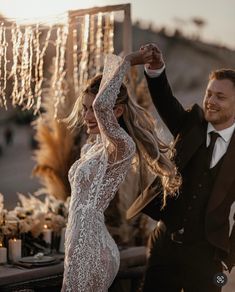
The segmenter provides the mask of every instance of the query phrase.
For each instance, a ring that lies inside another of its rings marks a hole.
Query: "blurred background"
[[[235,6],[235,0],[211,0],[205,1],[179,0],[175,1],[161,0],[105,1],[49,0],[34,1],[30,0],[0,0],[0,22],[11,24],[15,23],[22,26],[38,23],[42,26],[57,25],[64,23],[67,10],[85,9],[90,7],[131,3],[131,26],[132,50],[138,50],[141,45],[150,42],[156,42],[164,53],[169,79],[176,96],[180,99],[186,109],[195,103],[201,104],[207,82],[209,72],[217,68],[227,67],[235,68],[235,20],[234,16]],[[34,157],[39,144],[35,138],[36,132],[31,124],[39,115],[34,115],[32,110],[23,110],[19,106],[13,107],[8,103],[8,110],[0,106],[0,192],[4,197],[4,207],[9,210],[13,209],[17,204],[18,200],[17,193],[27,194],[36,192],[42,186],[38,178],[32,176],[32,171],[36,164]],[[138,101],[147,107],[159,118],[150,105],[147,89],[142,85],[143,68],[139,68],[137,81],[139,93]],[[114,54],[122,53],[123,47],[122,33],[123,35],[122,18],[115,19],[114,40]],[[170,135],[160,120],[161,136],[170,142]],[[52,53],[45,55],[44,70],[49,70]],[[224,288],[224,292],[231,292],[233,280],[231,279],[231,283]],[[3,56],[0,47],[0,62]],[[3,85],[3,71],[0,80]],[[7,98],[11,98],[9,91]]]
[[[174,2],[167,0],[161,1],[149,0],[144,2],[139,0],[131,1],[86,1],[86,4],[78,1],[69,0],[65,1],[58,0],[54,1],[0,0],[0,18],[8,22],[15,21],[19,24],[31,23],[35,21],[45,23],[50,22],[55,23],[63,21],[66,10],[86,8],[94,6],[100,6],[124,3],[131,3],[132,31],[133,50],[138,50],[141,45],[150,42],[156,42],[164,52],[169,78],[176,94],[181,100],[185,107],[190,107],[194,102],[201,103],[207,81],[208,73],[215,68],[226,67],[235,67],[235,21],[233,12],[235,11],[235,1],[227,0],[222,1],[214,0],[205,1],[201,0],[195,1],[179,0]],[[5,208],[12,208],[17,202],[16,192],[31,193],[39,188],[39,180],[30,176],[35,163],[32,158],[32,152],[37,145],[34,136],[34,131],[30,124],[35,117],[32,112],[9,107],[7,111],[0,107],[0,191],[5,196]],[[118,28],[114,35],[115,52],[120,53],[122,46],[122,40]]]

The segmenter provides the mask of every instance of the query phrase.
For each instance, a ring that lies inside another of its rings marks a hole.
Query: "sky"
[[[203,19],[206,23],[201,32],[201,37],[204,41],[227,46],[235,50],[235,0],[148,0],[131,0],[127,1],[103,0],[31,0],[0,0],[0,13],[6,15],[7,17],[16,19],[23,18],[29,19],[36,18],[40,21],[39,17],[43,17],[43,19],[60,17],[66,10],[73,10],[97,6],[114,5],[118,4],[131,3],[132,19],[134,21],[138,19],[147,22],[151,22],[155,27],[167,26],[170,28],[177,26],[183,30],[185,34],[190,35],[194,32],[196,32],[196,28],[193,24],[191,20],[195,17]]]

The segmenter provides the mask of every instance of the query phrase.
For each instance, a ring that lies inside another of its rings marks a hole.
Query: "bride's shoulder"
[[[92,137],[94,136],[88,138],[88,139],[82,147],[81,150],[80,157],[82,157],[94,147],[95,147],[96,144],[100,144],[98,143],[102,140],[101,139],[99,136],[101,135],[97,135],[97,136]]]

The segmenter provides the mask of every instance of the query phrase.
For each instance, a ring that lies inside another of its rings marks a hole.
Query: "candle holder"
[[[45,242],[50,251],[51,254],[52,242],[52,230],[48,227],[49,226],[45,224],[42,232],[43,238],[43,239]]]
[[[3,238],[1,235],[0,240],[0,265],[6,264],[7,262],[7,249],[3,244]]]
[[[8,257],[10,262],[17,262],[22,256],[22,240],[20,239],[13,238],[8,241]]]
[[[61,231],[60,244],[59,248],[59,252],[63,254],[65,253],[65,245],[64,247],[65,243],[65,237],[66,227],[63,227]]]
[[[51,253],[54,254],[58,253],[59,249],[60,241],[60,233],[56,232],[53,231],[52,236],[52,248]]]

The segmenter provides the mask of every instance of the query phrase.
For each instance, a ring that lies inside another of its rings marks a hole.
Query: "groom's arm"
[[[154,44],[150,44],[140,48],[143,50],[147,50],[152,51],[152,60],[145,65],[145,74],[153,103],[164,122],[172,133],[175,138],[180,130],[183,124],[187,113],[183,107],[179,102],[174,96],[172,92],[171,88],[166,75],[165,64],[163,58],[162,53],[158,47]]]

